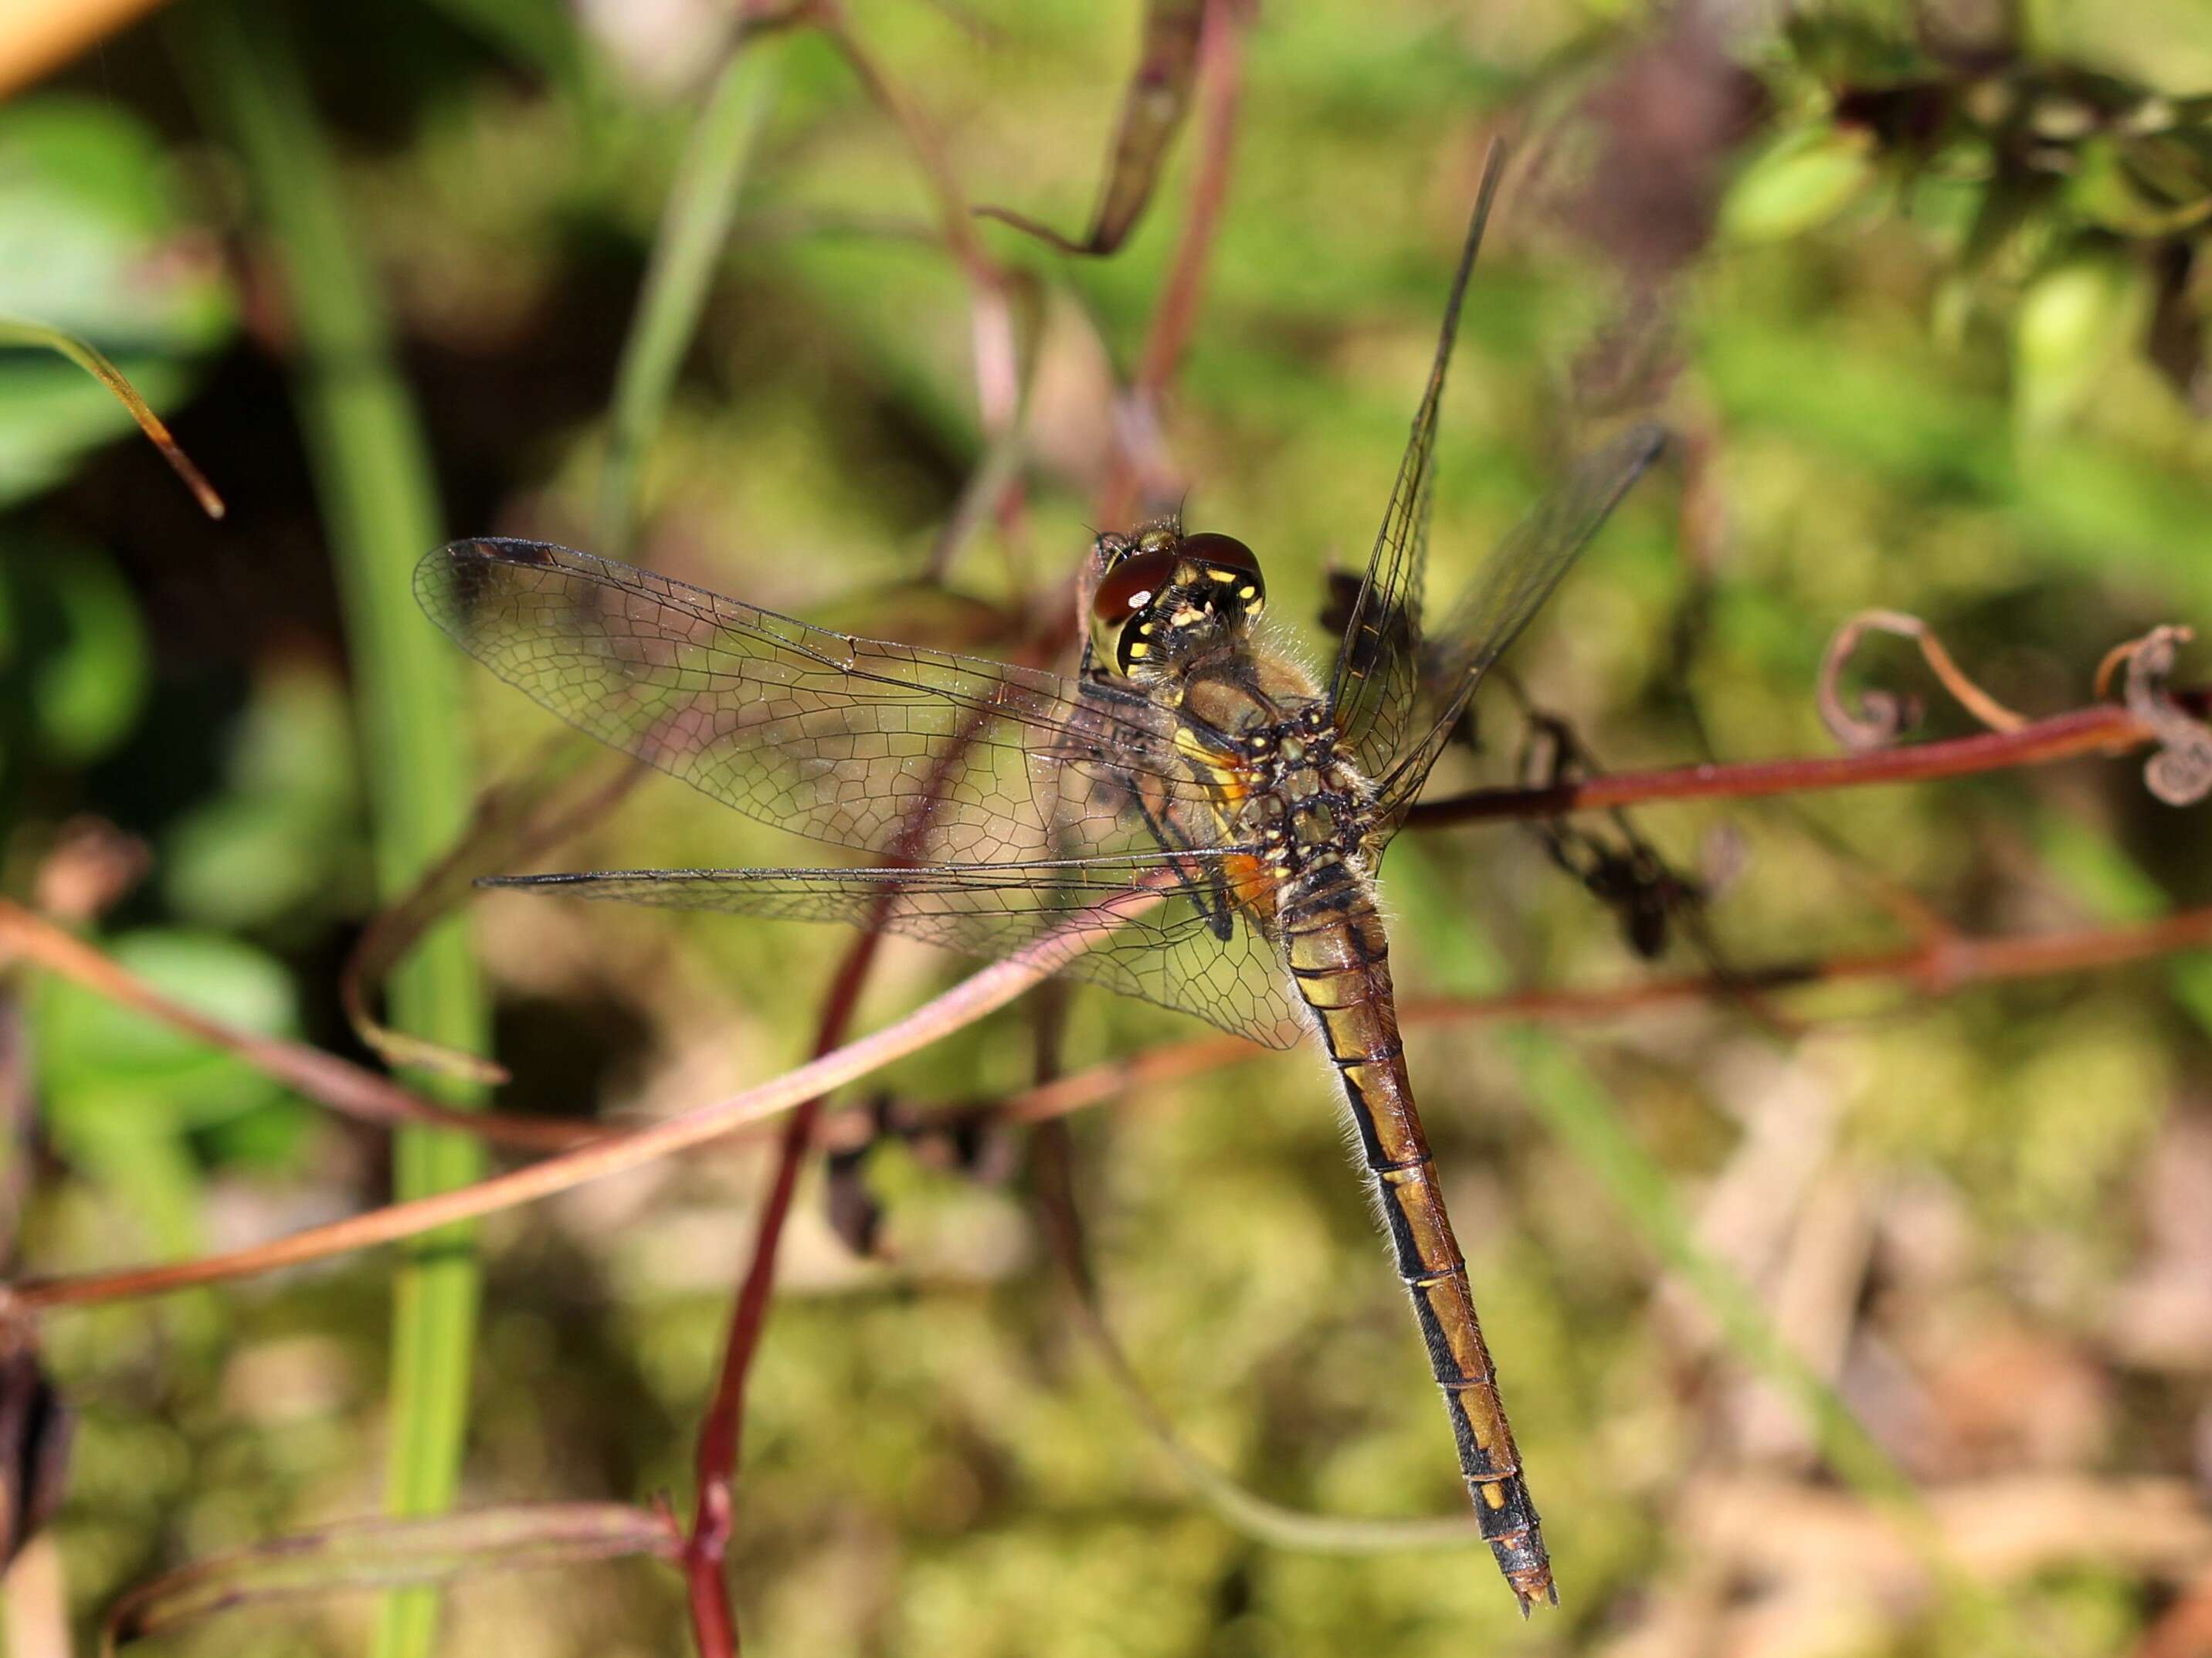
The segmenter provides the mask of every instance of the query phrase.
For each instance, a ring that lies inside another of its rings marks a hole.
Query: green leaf
[[[1723,202],[1719,223],[1724,236],[1738,243],[1778,241],[1802,234],[1835,216],[1868,186],[1876,174],[1868,134],[1821,125],[1789,133],[1748,164],[1734,181]]]
[[[2065,422],[2086,405],[2107,374],[2143,331],[2150,296],[2141,270],[2118,249],[2087,246],[2068,256],[2036,276],[2023,295],[2014,319],[2013,356],[2016,420],[2025,432],[2045,433]]]
[[[304,363],[295,389],[339,577],[365,733],[364,767],[374,814],[377,885],[388,900],[402,896],[467,828],[471,793],[466,745],[456,720],[460,667],[422,619],[410,589],[413,561],[444,537],[426,437],[394,361],[390,325],[343,196],[339,170],[295,49],[290,14],[272,5],[234,3],[185,8],[186,55],[204,71],[209,97],[228,125],[281,259]],[[470,1230],[459,1227],[413,1240],[396,1283],[387,1503],[398,1513],[419,1515],[450,1507],[457,1487],[477,1331],[478,1280]],[[489,1004],[462,926],[450,923],[428,936],[389,980],[393,1026],[443,1046],[480,1050],[489,1039]],[[483,1148],[459,1134],[412,1128],[396,1139],[398,1194],[412,1198],[468,1184],[483,1170]],[[384,1658],[426,1658],[436,1645],[437,1597],[418,1590],[387,1600],[372,1649]]]
[[[125,1090],[143,1132],[202,1127],[263,1105],[285,1093],[281,1085],[197,1038],[65,981],[48,981],[38,1002],[41,1082],[58,1123],[64,1125],[84,1100]],[[117,963],[176,1000],[214,1019],[264,1035],[291,1035],[298,1029],[295,989],[284,964],[252,946],[218,934],[149,929],[121,936],[106,947]]]
[[[357,908],[367,898],[366,855],[362,840],[356,750],[345,690],[327,668],[295,662],[264,672],[233,738],[226,768],[227,789],[194,807],[165,837],[160,865],[164,895],[179,913],[206,926],[237,927],[264,925],[296,911],[324,914],[340,906]]]
[[[33,698],[49,748],[64,757],[82,760],[106,750],[127,731],[144,695],[146,648],[136,603],[111,564],[88,555],[70,558],[52,574],[51,591],[61,609],[64,629],[60,649],[45,659],[33,677]]]
[[[28,717],[37,750],[65,763],[82,763],[102,755],[127,732],[143,700],[147,682],[147,649],[137,604],[125,581],[103,553],[82,544],[26,537],[11,542],[0,559],[0,690]]]

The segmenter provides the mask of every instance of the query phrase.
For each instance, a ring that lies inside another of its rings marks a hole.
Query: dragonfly
[[[1261,620],[1268,599],[1260,559],[1243,540],[1165,518],[1096,537],[1077,585],[1087,635],[1073,675],[827,630],[664,576],[538,540],[458,540],[422,559],[415,587],[428,616],[483,665],[567,721],[749,816],[865,855],[856,867],[636,870],[492,878],[501,888],[757,917],[846,922],[995,959],[1103,910],[1119,920],[1055,970],[1196,1015],[1271,1048],[1317,1035],[1334,1069],[1448,1415],[1478,1526],[1522,1611],[1557,1598],[1548,1553],[1415,1100],[1395,1012],[1376,869],[1490,665],[1522,631],[1663,443],[1659,428],[1640,424],[1593,451],[1502,542],[1462,596],[1429,626],[1421,606],[1439,412],[1460,314],[1501,173],[1493,155],[1462,249],[1429,374],[1372,555],[1324,680]]]

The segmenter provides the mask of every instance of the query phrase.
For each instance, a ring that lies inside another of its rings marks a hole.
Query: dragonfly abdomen
[[[1395,1008],[1384,927],[1365,879],[1340,860],[1286,878],[1277,896],[1276,923],[1280,946],[1299,994],[1312,1012],[1358,1129],[1364,1159],[1452,1424],[1461,1467],[1484,1536],[1525,1612],[1538,1598],[1557,1600],[1538,1516],[1524,1478],[1430,1150],[1413,1102]]]

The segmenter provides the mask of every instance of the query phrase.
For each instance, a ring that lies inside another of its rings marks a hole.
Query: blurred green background
[[[366,1056],[338,1012],[338,970],[383,892],[457,824],[476,782],[515,775],[553,724],[360,574],[390,548],[510,531],[624,555],[769,607],[894,638],[1009,648],[1006,617],[1061,602],[1113,460],[1117,392],[1137,361],[1184,221],[1195,147],[1186,132],[1128,245],[1071,262],[982,224],[989,256],[1021,275],[1031,362],[1019,510],[989,519],[918,586],[993,441],[979,408],[969,290],[912,150],[819,32],[750,46],[742,115],[761,123],[629,524],[603,499],[610,404],[661,216],[727,50],[727,9],[694,0],[182,4],[107,34],[0,104],[0,314],[71,330],[117,359],[227,496],[212,524],[95,384],[56,356],[0,350],[0,843],[4,890],[76,924],[156,984],[248,1026]],[[1218,1516],[1177,1474],[1068,1320],[1018,1179],[986,1182],[879,1147],[863,1166],[884,1210],[884,1259],[854,1256],[810,1176],[753,1389],[731,1555],[747,1651],[760,1654],[2179,1654],[2212,1622],[2212,963],[2203,954],[1948,999],[1856,984],[1788,999],[1789,1028],[1716,1002],[1503,1042],[1494,1028],[1425,1027],[1411,1058],[1565,1601],[1523,1627],[1484,1552],[1292,1552]],[[1431,586],[1447,592],[1593,434],[1632,412],[1684,440],[1637,491],[1508,665],[1616,768],[1830,752],[1813,689],[1830,635],[1855,610],[1909,610],[1999,699],[2032,715],[2087,701],[2108,647],[2212,600],[2212,428],[2201,340],[2212,17],[2197,0],[2026,4],[2024,58],[1998,53],[1996,16],[1869,4],[1784,20],[1504,0],[1264,5],[1243,31],[1233,170],[1194,334],[1161,419],[1161,485],[1261,551],[1272,598],[1320,660],[1328,570],[1363,559],[1399,459],[1486,140],[1523,135],[1468,308],[1441,454]],[[1105,1307],[1139,1372],[1190,1444],[1273,1501],[1339,1516],[1451,1515],[1463,1502],[1430,1384],[1311,1054],[1263,1055],[1087,1113],[1073,1126]],[[438,1433],[389,1378],[395,1256],[159,1301],[55,1315],[43,1327],[57,1382],[82,1414],[71,1488],[52,1533],[80,1642],[121,1590],[188,1559],[378,1509],[392,1452],[436,1489]],[[769,1158],[757,1141],[580,1191],[485,1228],[481,1315],[449,1277],[429,1369],[467,1387],[459,1499],[686,1500],[698,1416]],[[1800,801],[1650,809],[1637,826],[1679,870],[1712,877],[1706,946],[1741,968],[1896,947],[1901,892],[1975,934],[2138,920],[2212,901],[2206,808],[2158,805],[2137,759]],[[21,1271],[185,1257],[374,1206],[392,1189],[382,1135],[334,1121],[236,1063],[19,965],[0,987],[22,1016]],[[733,1092],[802,1059],[844,936],[518,898],[486,899],[408,996],[466,1041],[472,961],[513,1112],[637,1119]],[[1014,0],[857,0],[849,24],[971,201],[1047,217],[1073,234],[1097,188],[1139,8]],[[1517,828],[1409,835],[1389,861],[1401,994],[1481,993],[1700,969],[1639,961],[1613,918]],[[680,1588],[644,1563],[483,1577],[449,1595],[441,1650],[619,1655],[689,1649]],[[656,779],[544,863],[545,868],[809,862],[804,846]],[[414,1633],[366,1597],[238,1614],[146,1649],[223,1654],[410,1650]],[[984,1101],[1029,1079],[1030,1016],[1020,1005],[866,1084],[861,1097]],[[1072,1066],[1200,1034],[1172,1014],[1083,990],[1068,1005]],[[1903,1519],[1763,1344],[1777,1334],[1919,1494]],[[870,978],[863,1023],[905,1011],[959,964],[896,946]],[[137,878],[72,911],[56,872],[111,825]],[[1867,647],[1868,677],[1919,691],[1930,735],[1972,728],[1894,641]],[[1749,1286],[1764,1320],[1717,1317],[1666,1226]],[[1448,780],[1508,780],[1520,740],[1512,698],[1485,699],[1485,751]]]

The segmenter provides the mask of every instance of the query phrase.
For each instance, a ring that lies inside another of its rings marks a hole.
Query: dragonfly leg
[[[1217,938],[1225,942],[1232,937],[1235,924],[1229,897],[1218,883],[1199,880],[1187,860],[1178,860],[1176,865],[1180,886]],[[1164,851],[1172,854],[1194,850],[1188,838],[1157,814],[1140,796],[1134,797],[1146,826]]]

